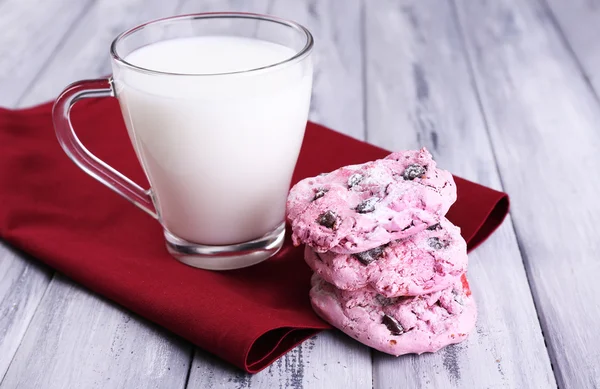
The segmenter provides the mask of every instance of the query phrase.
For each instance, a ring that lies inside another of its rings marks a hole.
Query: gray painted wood
[[[599,244],[597,226],[600,222],[600,205],[597,200],[600,184],[596,174],[587,173],[600,164],[600,131],[600,109],[571,54],[558,34],[544,7],[538,2],[509,0],[478,2],[460,0],[457,5],[475,76],[504,187],[512,196],[512,213],[516,232],[559,387],[564,388],[595,388],[600,386],[600,342],[595,330],[600,322]]]
[[[66,33],[79,22],[81,15],[86,12],[92,0],[80,0],[72,2],[62,1],[14,0],[5,0],[0,3],[0,26],[2,30],[0,38],[0,106],[13,106],[15,102],[15,96],[20,96],[33,82],[46,61],[52,56]]]
[[[346,2],[346,8],[341,7],[338,13],[339,1],[276,1],[234,1],[186,2],[181,9],[181,13],[229,10],[272,14],[297,21],[307,26],[315,36],[316,44],[315,53],[315,83],[311,113],[311,120],[320,121],[334,125],[340,130],[355,136],[362,136],[362,116],[348,115],[333,103],[336,95],[347,97],[342,101],[362,114],[361,78],[340,69],[340,52],[350,61],[358,62],[361,56],[360,47],[352,43],[360,10],[358,1]],[[266,370],[253,376],[239,371],[200,350],[196,350],[189,380],[188,388],[224,388],[233,387],[256,388],[333,388],[337,387],[360,388],[371,386],[371,358],[369,349],[342,335],[328,332],[322,334],[293,350]],[[341,11],[347,19],[338,20]]]
[[[434,155],[439,165],[459,175],[497,189],[501,187],[492,150],[470,75],[454,14],[449,2],[415,1],[383,0],[366,9],[367,132],[369,141],[391,149],[410,149],[425,145]],[[470,255],[469,278],[479,311],[477,328],[463,344],[449,347],[435,354],[394,358],[381,353],[374,353],[374,388],[479,388],[496,387],[519,388],[548,388],[556,386],[511,221],[509,218],[490,240]]]
[[[0,35],[0,106],[16,107],[21,95],[29,86],[41,68],[59,44],[65,34],[89,5],[90,1],[80,1],[70,6],[64,2],[40,2],[25,0],[2,0],[0,4],[0,27],[3,31]],[[38,263],[29,259],[21,253],[11,250],[5,243],[0,241],[0,380],[4,375],[25,333],[50,280],[51,271]]]
[[[129,312],[58,276],[53,279],[2,383],[0,388],[103,388],[184,388],[189,367],[190,346],[184,341],[134,316]]]
[[[68,85],[73,82],[79,80],[109,75],[111,71],[109,50],[112,40],[119,34],[129,28],[146,21],[175,14],[178,5],[177,1],[111,0],[97,1],[77,26],[67,34],[66,38],[62,44],[56,51],[52,59],[41,71],[36,81],[19,102],[21,106],[28,106],[53,99]]]
[[[0,242],[0,381],[4,375],[27,329],[37,307],[46,289],[51,277],[51,273],[48,269],[25,258],[23,254],[13,251],[6,245]]]
[[[600,46],[598,43],[598,37],[600,37],[600,0],[571,0],[567,1],[555,0],[541,0],[546,2],[549,6],[553,15],[557,22],[564,38],[575,54],[579,63],[595,90],[596,94],[600,95]]]
[[[26,387],[140,387],[184,387],[193,349],[190,345],[130,313],[124,311],[58,276],[50,285],[19,348],[2,384],[1,388]],[[102,76],[109,73],[108,50],[112,38],[125,29],[148,19],[171,15],[178,4],[173,2],[130,0],[105,0],[94,4],[64,39],[35,81],[35,87],[26,92],[20,105],[32,105],[52,98],[69,83],[77,79]],[[13,343],[18,344],[23,331],[16,327],[12,331],[15,335]],[[32,287],[30,299],[35,300],[36,289]],[[3,280],[0,287],[12,287]],[[8,298],[3,304],[10,304]]]

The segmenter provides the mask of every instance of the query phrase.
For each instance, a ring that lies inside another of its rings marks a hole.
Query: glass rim
[[[195,77],[228,75],[248,73],[269,69],[278,68],[284,65],[299,62],[307,56],[312,51],[314,40],[312,35],[309,30],[300,24],[293,21],[269,15],[264,14],[240,12],[209,12],[205,13],[196,13],[173,16],[152,20],[129,29],[118,35],[112,42],[110,48],[110,54],[112,59],[118,63],[126,67],[139,72],[156,75],[180,76]],[[291,28],[303,34],[305,38],[305,45],[291,57],[281,61],[261,67],[229,72],[217,73],[185,73],[169,72],[150,69],[127,62],[126,60],[117,53],[117,44],[124,39],[131,35],[148,27],[163,24],[174,21],[202,19],[214,19],[217,18],[246,19],[253,19],[277,23]]]

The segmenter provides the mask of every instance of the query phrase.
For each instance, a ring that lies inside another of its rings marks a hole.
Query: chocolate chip
[[[337,227],[337,216],[335,212],[329,210],[319,216],[317,220],[318,223],[323,226],[332,229],[336,229]]]
[[[322,258],[318,252],[314,251],[314,253],[317,258],[320,262],[324,262]]]
[[[417,164],[410,164],[405,170],[403,174],[404,181],[405,180],[413,180],[416,178],[420,177],[424,174],[425,174],[426,169],[422,166]]]
[[[414,221],[410,221],[412,222],[407,226],[401,229],[401,231],[405,231],[412,227],[414,227]]]
[[[385,246],[380,246],[363,252],[352,254],[353,258],[354,257],[364,265],[368,265],[374,261],[378,260],[383,254]]]
[[[384,191],[385,195],[387,196],[390,192],[389,190],[392,185],[391,182],[389,185],[388,183]]]
[[[428,245],[433,248],[437,250],[443,249],[443,248],[447,247],[447,242],[441,240],[437,237],[432,237],[428,239]]]
[[[398,321],[394,318],[388,315],[384,315],[382,319],[382,324],[386,325],[386,326],[392,335],[400,335],[404,333],[404,329]]]
[[[312,201],[314,201],[324,196],[328,191],[328,189],[322,188],[318,188],[314,196]]]
[[[441,230],[442,228],[440,224],[441,223],[438,223],[428,227],[427,230],[432,231]]]
[[[388,298],[378,294],[377,296],[376,294],[376,300],[383,306],[387,306],[395,304],[397,300],[397,298]]]
[[[352,175],[351,175],[348,180],[347,182],[348,188],[351,188],[356,185],[364,179],[364,177],[362,174],[356,173]]]
[[[459,304],[459,305],[464,306],[465,302],[463,297],[457,290],[453,290],[452,292],[454,300]]]
[[[380,200],[378,197],[372,197],[363,201],[356,206],[355,210],[359,213],[369,213],[374,211],[376,203]]]

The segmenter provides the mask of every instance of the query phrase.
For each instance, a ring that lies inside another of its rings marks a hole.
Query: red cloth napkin
[[[68,159],[56,140],[51,120],[51,103],[22,110],[0,109],[0,236],[13,245],[27,252],[90,289],[161,325],[250,373],[258,372],[299,343],[323,329],[331,328],[313,313],[308,298],[310,271],[302,257],[302,249],[293,247],[288,236],[284,247],[277,256],[251,268],[224,272],[212,272],[189,267],[170,257],[165,248],[161,228],[156,221],[86,174]],[[95,154],[139,183],[147,185],[129,141],[117,103],[114,99],[81,101],[73,110],[73,122],[80,139]],[[348,165],[384,157],[388,152],[335,132],[313,123],[309,123],[293,181]],[[508,210],[508,195],[456,177],[459,196],[448,217],[459,226],[471,249],[487,238],[502,221]]]

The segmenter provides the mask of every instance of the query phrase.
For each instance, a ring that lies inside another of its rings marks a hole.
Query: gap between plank
[[[188,388],[189,382],[194,361],[196,353],[196,346],[188,342],[192,345],[190,354],[188,370],[185,380],[183,388],[185,389]]]

